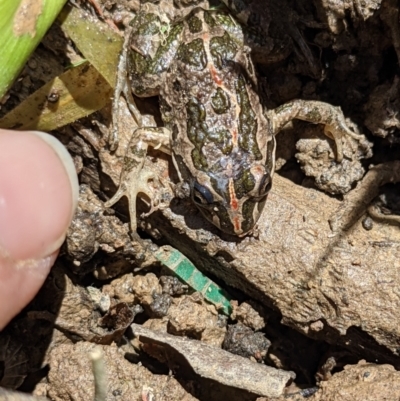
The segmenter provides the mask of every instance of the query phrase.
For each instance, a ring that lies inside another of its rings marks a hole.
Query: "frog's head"
[[[251,233],[263,210],[272,182],[272,175],[268,168],[261,164],[255,164],[249,167],[244,165],[240,165],[237,171],[227,171],[227,173],[217,175],[210,172],[206,174],[199,174],[191,183],[191,196],[193,201],[205,217],[222,231],[229,234],[241,237]]]
[[[189,184],[191,197],[193,202],[207,219],[222,231],[229,234],[242,237],[252,232],[262,212],[270,190],[275,166],[275,138],[271,136],[265,140],[258,155],[243,148],[235,147],[228,152],[224,152],[212,143],[206,143],[200,148],[200,153],[189,141],[187,148],[176,146],[172,151],[173,160],[181,181]],[[188,153],[191,157],[187,157]]]

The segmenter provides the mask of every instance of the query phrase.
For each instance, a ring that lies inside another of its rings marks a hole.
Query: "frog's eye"
[[[267,195],[271,189],[272,183],[271,177],[269,173],[266,173],[262,178],[260,182],[259,189],[259,196],[262,197]]]
[[[213,203],[214,201],[213,196],[209,189],[202,185],[196,182],[194,185],[192,195],[193,200],[197,205],[202,206],[209,205]]]

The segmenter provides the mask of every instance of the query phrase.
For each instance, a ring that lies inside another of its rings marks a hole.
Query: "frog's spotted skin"
[[[166,128],[151,129],[144,140],[145,126],[137,130],[132,138],[121,179],[121,188],[107,204],[111,205],[124,195],[129,196],[132,229],[136,231],[135,202],[137,194],[145,186],[141,175],[142,161],[148,144],[155,146],[160,142],[167,151],[169,141],[171,154],[181,179],[189,184],[192,199],[206,218],[226,233],[242,236],[252,231],[263,209],[271,184],[275,161],[275,134],[289,121],[294,118],[324,124],[337,143],[339,158],[341,153],[340,139],[343,134],[355,135],[346,125],[340,110],[322,102],[295,100],[275,110],[264,111],[257,93],[257,82],[249,48],[245,46],[241,27],[230,15],[223,12],[196,7],[193,11],[182,16],[175,23],[168,20],[165,13],[160,17],[155,4],[145,3],[132,24],[133,28],[130,41],[131,51],[128,56],[128,74],[132,91],[138,96],[160,96],[161,113]]]
[[[217,12],[199,10],[187,18],[182,27],[186,39],[178,48],[175,60],[166,73],[166,81],[170,84],[161,86],[162,113],[166,126],[172,133],[172,141],[173,157],[183,180],[189,182],[193,199],[207,219],[226,232],[241,235],[249,231],[258,219],[261,209],[260,204],[264,202],[269,190],[274,160],[268,156],[274,152],[275,143],[269,123],[263,113],[259,98],[255,90],[256,84],[254,69],[248,54],[248,49],[243,46],[243,36],[240,27],[230,16]]]

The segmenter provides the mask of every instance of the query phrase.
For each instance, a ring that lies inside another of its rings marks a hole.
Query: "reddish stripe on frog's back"
[[[209,63],[209,68],[211,76],[214,82],[219,86],[221,86],[223,82],[215,68],[214,65],[210,64]]]
[[[230,205],[231,209],[233,212],[237,212],[238,210],[238,199],[237,199],[232,178],[230,178],[229,181],[229,187]]]

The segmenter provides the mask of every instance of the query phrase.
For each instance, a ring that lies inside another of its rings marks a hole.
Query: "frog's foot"
[[[298,119],[316,124],[322,124],[325,126],[324,133],[335,141],[337,151],[336,160],[340,163],[343,159],[343,151],[342,138],[345,136],[351,137],[360,144],[366,154],[368,154],[371,146],[364,136],[356,133],[351,130],[346,123],[345,118],[340,108],[320,101],[302,100],[297,99],[284,104],[273,110],[267,112],[267,115],[271,122],[272,128],[274,134],[278,133],[288,122],[294,119]]]
[[[159,179],[153,172],[146,169],[142,169],[138,172],[133,173],[124,171],[121,175],[121,184],[117,191],[112,198],[105,203],[105,207],[111,207],[124,196],[128,197],[130,221],[131,234],[134,239],[138,239],[137,230],[136,205],[138,195],[143,194],[148,198],[150,209],[145,215],[146,216],[151,214],[157,209],[160,202],[157,193],[157,191],[153,188],[161,185],[161,181]]]
[[[136,202],[139,192],[144,193],[151,199],[151,194],[144,190],[142,179],[139,173],[138,176],[133,180],[129,177],[125,180],[121,181],[120,186],[117,191],[112,198],[105,203],[105,207],[111,207],[116,203],[124,196],[128,197],[129,209],[130,221],[131,235],[135,238],[133,239],[138,239],[137,232],[136,206]]]
[[[144,194],[149,199],[150,209],[149,214],[156,209],[159,203],[159,199],[154,187],[161,185],[161,181],[157,175],[144,167],[147,150],[149,145],[168,153],[169,151],[169,131],[164,128],[151,128],[140,128],[136,130],[128,146],[127,151],[124,157],[119,188],[112,198],[105,203],[105,207],[110,207],[116,203],[121,197],[126,196],[128,199],[131,231],[133,236],[135,235],[137,230],[136,207],[136,203],[138,194]],[[153,180],[153,186],[149,184]]]
[[[331,138],[335,141],[337,154],[336,155],[336,160],[340,163],[343,159],[343,151],[342,138],[346,135],[362,145],[363,149],[367,146],[363,143],[366,141],[364,136],[356,133],[351,130],[348,126],[345,120],[343,113],[339,107],[335,107],[328,105],[332,108],[327,112],[331,114],[330,115],[331,121],[325,125],[324,130],[325,135]]]

